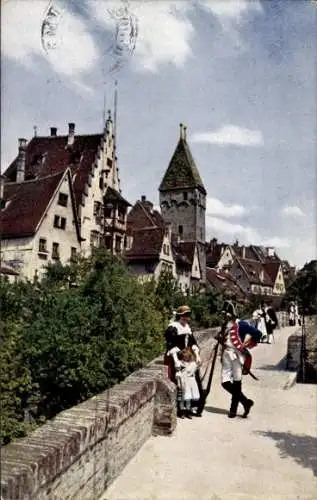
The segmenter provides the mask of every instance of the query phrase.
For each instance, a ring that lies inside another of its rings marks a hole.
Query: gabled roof
[[[182,241],[178,243],[177,248],[177,253],[187,260],[192,266],[193,264],[195,253],[196,243],[194,242],[188,241],[190,242],[184,242]]]
[[[155,227],[149,227],[144,229],[137,229],[132,231],[133,240],[131,249],[128,250],[125,255],[128,261],[151,260],[158,260],[162,248],[164,235],[165,234],[164,229]]]
[[[245,259],[259,261],[261,260],[258,254],[255,250],[253,246],[242,246],[232,245],[231,247],[234,252],[236,256]]]
[[[207,248],[206,258],[206,262],[207,266],[211,268],[215,267],[218,263],[222,255],[224,250],[228,245],[223,243],[215,243],[213,246],[209,247],[209,251]]]
[[[53,196],[65,175],[64,171],[59,173],[40,178],[35,180],[25,181],[21,183],[6,183],[4,186],[4,199],[6,203],[5,207],[1,212],[1,237],[7,239],[21,237],[26,237],[34,235],[46,211]]]
[[[158,190],[161,192],[177,189],[195,188],[199,188],[202,193],[207,194],[189,147],[185,138],[182,135],[179,140],[171,160]]]
[[[163,218],[161,214],[157,211],[153,209],[153,204],[147,201],[137,201],[128,214],[127,219],[127,231],[129,234],[134,230],[138,229],[151,228],[165,228],[165,223]]]
[[[111,187],[109,186],[107,186],[106,193],[104,197],[105,202],[109,201],[110,202],[115,202],[125,206],[131,206],[131,204],[126,200],[122,197],[121,193],[120,193]]]
[[[70,166],[72,175],[77,174],[73,183],[75,196],[77,206],[79,206],[86,182],[87,182],[92,165],[97,157],[98,151],[102,144],[103,134],[94,134],[92,135],[75,135],[73,146],[67,146],[67,142],[68,136],[57,136],[33,137],[27,145],[26,152],[25,179],[27,180],[36,177],[42,177],[64,171]],[[6,178],[13,183],[16,179],[17,163],[17,157],[7,169],[5,173]]]
[[[241,268],[245,273],[250,283],[252,284],[272,287],[274,284],[272,280],[262,263],[251,260],[245,259],[241,259],[236,256],[236,260],[239,264]],[[261,281],[261,274],[263,275],[263,279]]]
[[[246,296],[243,290],[235,280],[231,273],[227,271],[225,272],[220,270],[212,269],[207,267],[206,272],[206,277],[207,281],[215,290],[224,295],[228,297],[235,298],[235,300],[242,302],[246,300]]]
[[[270,277],[272,281],[273,285],[275,283],[281,264],[280,262],[265,262],[263,265],[267,273]]]

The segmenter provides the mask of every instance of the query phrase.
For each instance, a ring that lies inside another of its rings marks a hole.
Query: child
[[[192,418],[192,405],[196,407],[200,396],[199,389],[195,378],[195,374],[198,368],[194,352],[190,348],[186,348],[178,353],[178,357],[180,360],[180,370],[176,374],[179,391],[179,410],[180,410],[179,414],[181,418],[186,417],[190,419]]]

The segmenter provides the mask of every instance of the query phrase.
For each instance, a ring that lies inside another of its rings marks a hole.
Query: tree
[[[288,288],[285,298],[285,303],[288,304],[292,301],[297,301],[299,308],[299,313],[307,315],[312,315],[317,313],[317,260],[312,260],[303,267],[297,274],[296,278]]]

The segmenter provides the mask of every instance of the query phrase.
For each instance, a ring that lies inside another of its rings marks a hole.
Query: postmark
[[[59,40],[58,33],[58,28],[60,24],[63,14],[62,10],[55,5],[51,2],[50,2],[45,14],[41,27],[41,43],[44,50],[47,54],[52,50],[54,50],[57,48]]]
[[[108,9],[108,12],[115,23],[115,29],[114,40],[108,52],[111,54],[113,61],[108,73],[115,73],[122,69],[128,59],[134,52],[138,35],[138,19],[130,10],[129,3],[127,0],[123,0],[119,8]]]

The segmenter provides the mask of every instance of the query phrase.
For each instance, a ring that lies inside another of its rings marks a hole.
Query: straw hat
[[[182,316],[188,314],[192,313],[191,312],[191,309],[186,305],[182,305],[184,306],[180,306],[177,310],[176,313],[178,316]]]

